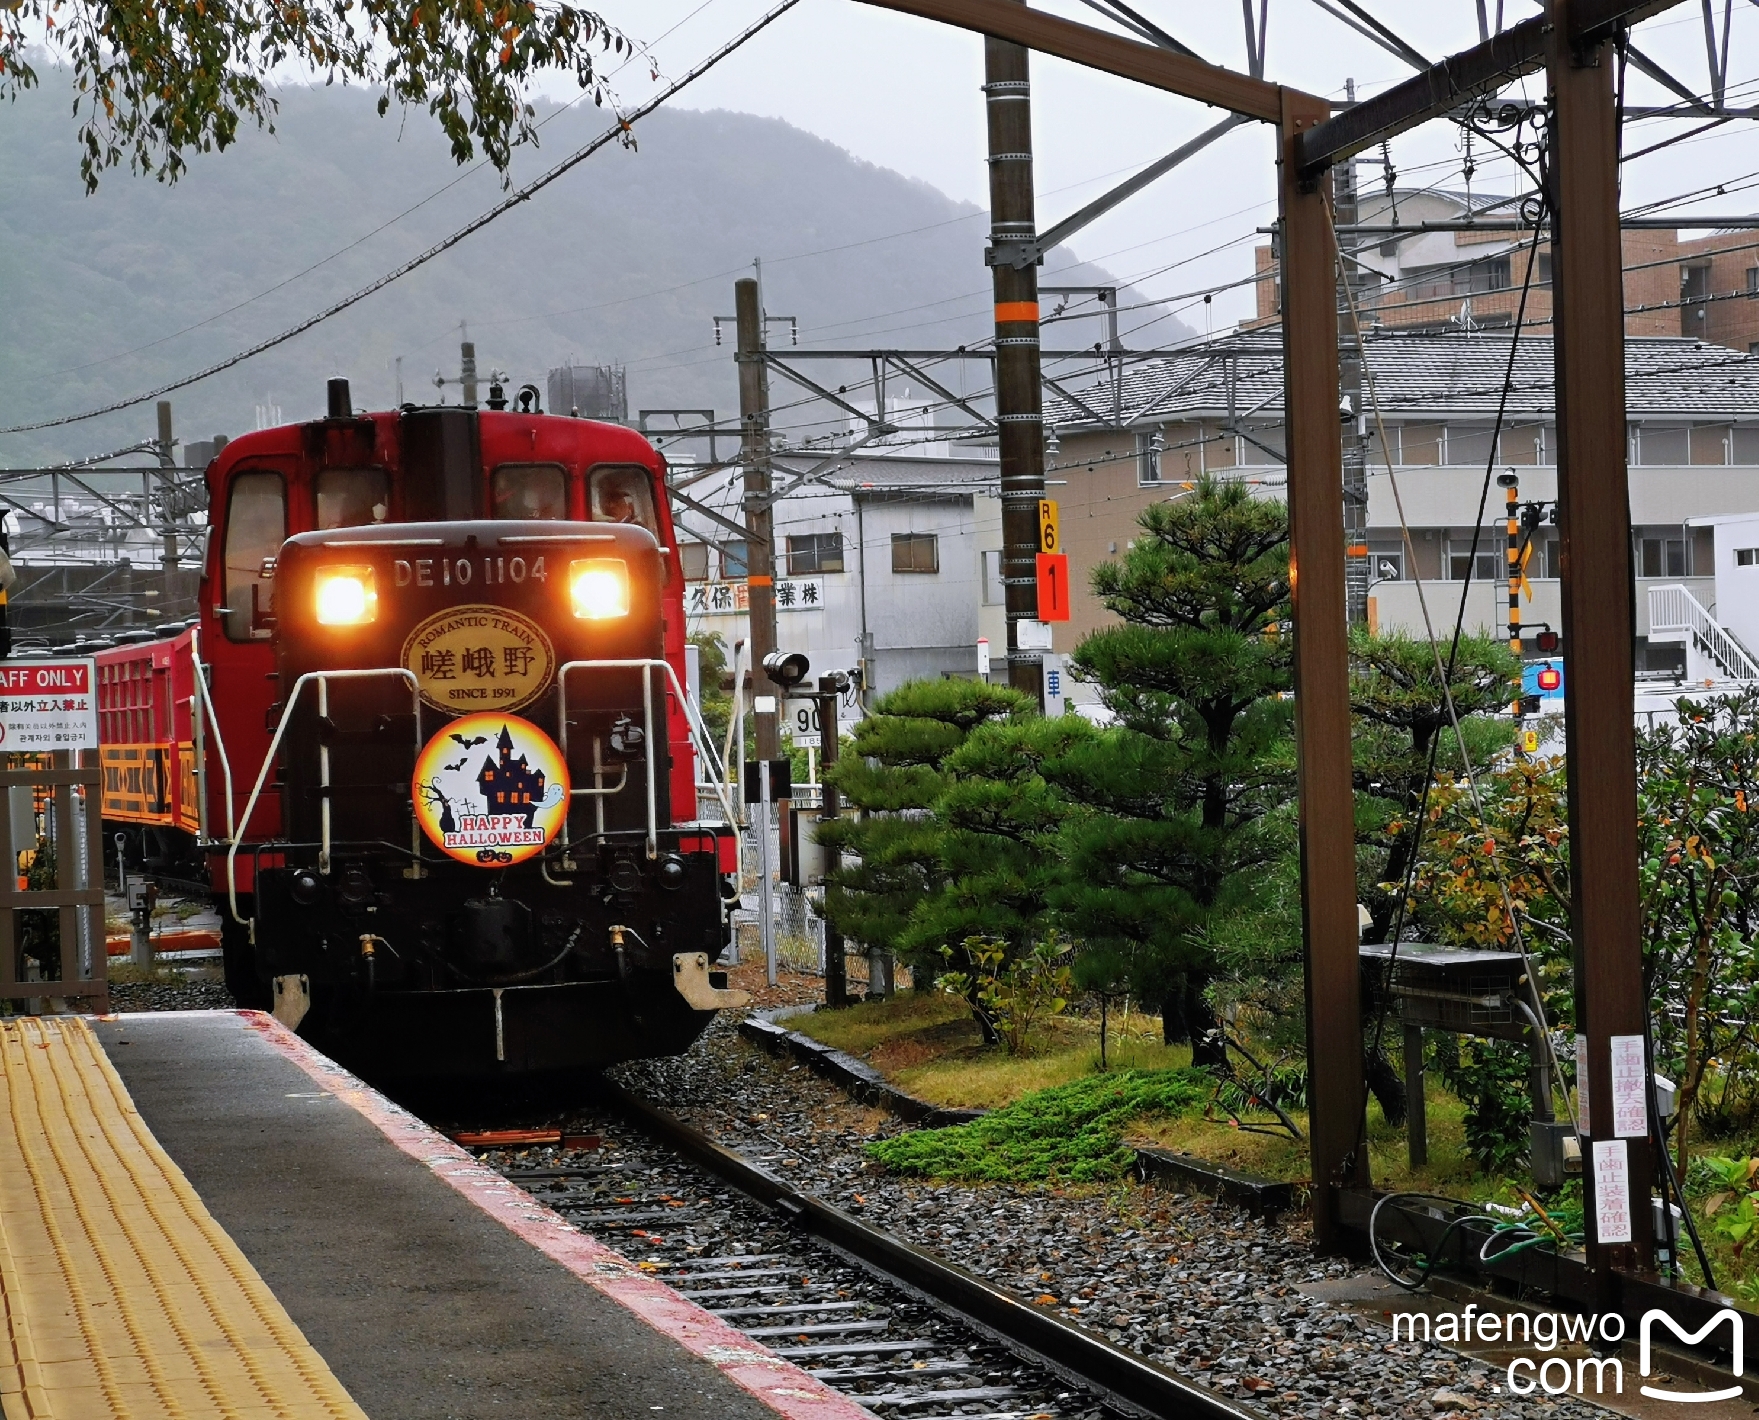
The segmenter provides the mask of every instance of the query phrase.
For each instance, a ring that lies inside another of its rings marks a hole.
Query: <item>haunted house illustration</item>
[[[507,728],[504,724],[497,741],[498,759],[486,759],[476,779],[484,797],[486,813],[490,815],[522,814],[525,827],[529,828],[544,796],[547,775],[541,770],[530,767],[525,756],[512,757],[513,741]]]

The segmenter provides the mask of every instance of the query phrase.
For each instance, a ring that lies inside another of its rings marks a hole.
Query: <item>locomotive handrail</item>
[[[418,759],[422,749],[419,681],[414,673],[403,667],[316,671],[303,674],[295,682],[289,695],[244,810],[241,823],[246,832],[293,711],[306,684],[315,680],[320,684],[321,713],[327,709],[328,681],[392,676],[406,680],[411,688],[414,708],[415,752]],[[248,921],[239,915],[236,888],[235,863],[239,842],[236,832],[227,854],[227,880],[229,907],[234,921],[250,928],[254,945],[254,917]],[[321,800],[322,834],[320,849],[320,870],[327,872],[330,843],[329,797],[326,792]],[[328,789],[328,747],[320,745],[321,787]]]
[[[566,762],[568,750],[567,675],[574,670],[592,670],[635,669],[643,671],[644,729],[646,737],[647,857],[657,857],[657,795],[651,671],[663,669],[684,712],[692,744],[705,763],[711,776],[709,782],[727,815],[729,824],[737,824],[724,778],[718,784],[712,777],[716,763],[712,755],[704,752],[711,742],[706,728],[680,683],[675,668],[665,659],[573,660],[560,666],[557,677],[559,704],[559,746]]]
[[[191,631],[191,653],[193,677],[201,707],[206,709],[208,723],[212,729],[222,768],[224,781],[228,844],[237,838],[232,774],[219,720],[212,703],[204,672],[205,668],[200,652],[199,626]],[[200,791],[201,796],[200,811],[202,825],[205,830],[207,806],[205,752],[197,757],[198,772],[201,778]],[[201,731],[200,712],[198,708],[196,730]]]

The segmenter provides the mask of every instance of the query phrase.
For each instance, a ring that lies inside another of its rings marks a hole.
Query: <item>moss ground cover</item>
[[[1200,1104],[1208,1095],[1208,1078],[1198,1071],[1184,1070],[1124,1070],[1092,1075],[1031,1093],[971,1123],[946,1128],[916,1131],[869,1145],[869,1153],[898,1172],[949,1178],[1003,1182],[1050,1180],[1092,1182],[1122,1177],[1131,1165],[1133,1152],[1123,1138],[1132,1121],[1151,1115],[1176,1115]]]

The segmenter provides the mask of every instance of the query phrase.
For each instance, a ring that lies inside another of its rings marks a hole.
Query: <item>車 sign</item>
[[[13,658],[0,663],[0,752],[47,752],[95,749],[99,746],[94,660],[90,659]]]

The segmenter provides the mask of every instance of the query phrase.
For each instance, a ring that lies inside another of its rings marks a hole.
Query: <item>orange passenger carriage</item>
[[[344,381],[332,381],[329,417],[236,438],[207,467],[211,530],[196,624],[177,635],[98,653],[105,820],[183,835],[197,849],[222,918],[226,979],[241,1004],[271,1006],[343,1060],[385,1076],[463,1075],[586,1067],[685,1049],[720,1007],[743,1000],[713,968],[730,938],[734,829],[698,820],[698,779],[719,784],[714,750],[685,692],[683,587],[660,455],[640,435],[619,426],[529,412],[454,406],[354,415]]]

